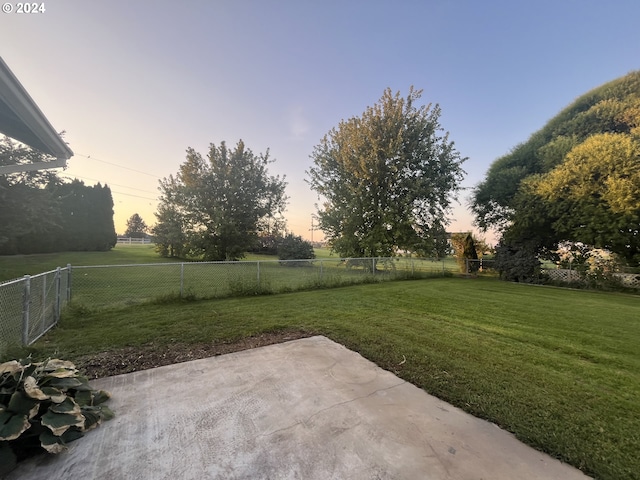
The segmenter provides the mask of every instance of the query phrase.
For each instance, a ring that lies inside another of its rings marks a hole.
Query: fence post
[[[180,282],[180,298],[183,298],[184,280],[184,262],[181,263]]]
[[[47,275],[43,275],[42,297],[41,312],[41,332],[44,332],[46,320],[47,302],[46,293],[47,295]]]
[[[376,265],[375,257],[374,259],[372,256],[372,275],[375,275]]]
[[[66,294],[68,303],[71,300],[72,294],[72,268],[71,264],[67,264],[67,290]]]
[[[569,273],[568,278],[570,283],[572,280],[572,260],[570,257],[569,262]]]
[[[31,289],[30,280],[30,275],[25,275],[24,278],[23,301],[23,322],[22,337],[22,341],[24,345],[28,345],[29,337],[29,313]]]
[[[321,260],[320,263],[320,278],[323,278],[323,260]]]
[[[58,323],[60,317],[61,309],[61,268],[57,266],[55,277],[55,296],[56,294],[54,317],[54,323]]]
[[[260,285],[260,261],[258,261],[256,262],[257,266],[257,282],[258,288]]]

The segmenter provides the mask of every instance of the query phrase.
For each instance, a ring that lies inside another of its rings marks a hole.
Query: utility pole
[[[311,242],[313,245],[313,233],[315,229],[314,221],[315,217],[315,216],[313,213],[311,216],[311,226],[310,230],[311,234]]]

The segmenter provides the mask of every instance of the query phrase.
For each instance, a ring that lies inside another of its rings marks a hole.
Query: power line
[[[85,158],[103,163],[121,168],[152,177],[157,179],[161,179],[158,176],[145,172],[121,165],[111,162],[86,155],[78,153],[74,154]]]
[[[104,183],[106,185],[112,185],[120,187],[125,188],[131,189],[146,193],[155,194],[155,192],[139,189],[140,188],[131,187],[110,182],[106,182],[103,180],[101,180],[89,177],[85,177],[77,175],[72,175],[74,176],[66,176],[66,178],[71,179],[73,179],[71,177],[87,180],[95,181]]]
[[[137,195],[125,193],[123,192],[119,192],[111,190],[113,194],[114,193],[116,194],[123,195],[144,199],[155,201],[157,201],[157,198],[153,198],[145,197]]]

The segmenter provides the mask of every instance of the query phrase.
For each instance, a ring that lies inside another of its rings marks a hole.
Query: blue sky
[[[314,145],[341,120],[358,115],[378,100],[387,86],[406,95],[410,85],[423,90],[424,103],[438,103],[442,109],[441,122],[462,155],[467,157],[465,187],[469,188],[481,181],[491,162],[527,138],[582,93],[640,67],[640,2],[579,0],[533,1],[279,1],[263,1],[60,0],[46,1],[44,14],[0,14],[0,54],[57,130],[66,130],[66,139],[75,153],[63,175],[110,184],[114,193],[116,230],[123,232],[127,218],[138,212],[148,224],[154,224],[158,179],[176,172],[189,146],[205,154],[211,142],[234,144],[241,138],[255,153],[269,151],[276,160],[269,171],[287,176],[290,203],[287,213],[289,229],[307,238],[317,197],[304,181]],[[452,215],[451,231],[470,230],[472,219],[466,207],[468,191],[462,193]]]

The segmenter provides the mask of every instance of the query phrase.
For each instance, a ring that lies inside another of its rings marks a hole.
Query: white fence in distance
[[[117,237],[117,244],[151,244],[152,242],[150,238],[143,238],[123,237],[119,237],[121,236]]]

